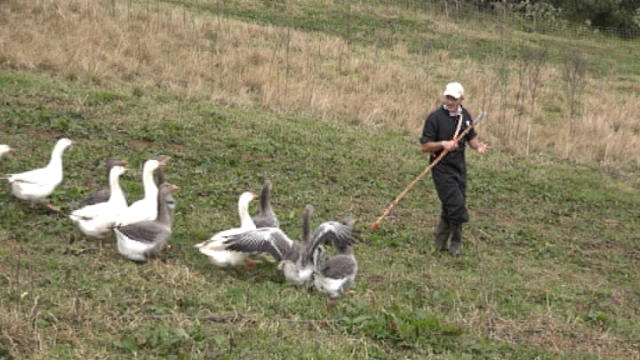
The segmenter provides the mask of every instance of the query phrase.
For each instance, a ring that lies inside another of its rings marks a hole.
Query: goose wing
[[[99,190],[98,190],[92,193],[87,197],[81,201],[79,202],[79,206],[84,207],[84,206],[93,205],[100,203],[106,202],[109,200],[110,194],[110,190],[107,188]]]
[[[85,206],[79,209],[72,211],[71,214],[72,217],[86,220],[100,216],[108,212],[110,208],[108,203],[103,202],[92,205]]]
[[[261,228],[245,232],[227,237],[223,242],[227,250],[243,252],[265,252],[270,254],[278,260],[291,258],[296,252],[296,247],[293,241],[280,229],[273,227]]]
[[[353,245],[359,240],[359,231],[355,230],[350,222],[326,221],[319,225],[313,233],[307,245],[310,256],[319,244],[324,244],[329,243],[339,249],[344,249]]]
[[[10,182],[21,182],[33,184],[39,184],[48,180],[50,173],[47,168],[40,168],[20,173],[12,174],[7,175]]]
[[[123,235],[132,240],[147,243],[151,243],[165,240],[171,234],[171,230],[165,225],[152,221],[146,221],[142,222],[117,227],[113,230],[119,232]]]

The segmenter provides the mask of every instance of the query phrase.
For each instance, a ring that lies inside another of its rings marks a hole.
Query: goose
[[[210,245],[211,248],[233,251],[237,251],[245,254],[254,253],[267,253],[272,255],[275,259],[279,261],[278,269],[283,271],[286,280],[291,282],[298,286],[304,284],[310,279],[313,270],[311,260],[305,253],[311,248],[306,246],[309,235],[309,220],[313,210],[312,205],[306,205],[303,220],[303,242],[294,241],[285,233],[281,229],[274,227],[266,227],[248,230],[240,233],[230,234],[223,237],[218,241]]]
[[[166,182],[166,178],[163,167],[160,167],[154,171],[154,180],[157,186],[159,186]],[[170,210],[173,215],[176,209],[177,203],[172,193],[171,192],[167,194],[166,201]],[[162,155],[156,158],[158,160],[167,163],[172,157]]]
[[[79,207],[82,207],[95,204],[107,202],[110,197],[110,186],[93,192],[87,197],[79,202]],[[109,158],[105,160],[105,164],[107,169],[107,175],[108,185],[110,182],[110,177],[111,169],[115,166],[121,166],[123,167],[128,165],[127,161],[119,159],[113,158]]]
[[[150,221],[142,221],[120,226],[115,226],[114,231],[116,235],[118,252],[126,258],[134,261],[143,262],[158,254],[163,250],[172,231],[171,218],[170,210],[166,202],[167,195],[179,188],[174,185],[165,183],[160,186],[156,200],[157,212],[157,219]]]
[[[238,202],[238,211],[241,222],[240,227],[226,230],[216,233],[209,239],[194,246],[202,253],[208,256],[210,260],[215,266],[222,267],[235,266],[245,264],[249,254],[244,252],[232,251],[223,248],[218,244],[229,236],[242,233],[256,228],[255,224],[250,216],[248,208],[251,201],[257,197],[253,192],[245,192],[240,195]]]
[[[221,248],[249,253],[264,252],[271,254],[279,261],[278,269],[282,271],[286,280],[299,286],[310,284],[314,270],[313,259],[321,244],[328,243],[341,244],[350,244],[356,241],[356,234],[351,227],[336,221],[327,221],[323,223],[310,235],[310,229],[309,220],[313,211],[313,205],[307,205],[304,210],[303,223],[303,242],[297,242],[290,239],[281,229],[272,227],[268,228],[260,228],[242,233],[228,236],[215,244]]]
[[[158,206],[157,208],[158,186],[155,182],[153,174],[156,169],[165,166],[167,160],[160,160],[150,159],[145,162],[143,169],[143,176],[144,198],[133,203],[124,211],[119,215],[115,223],[118,226],[130,224],[142,221],[153,221],[157,216]]]
[[[271,206],[270,199],[270,194],[272,186],[272,182],[269,180],[265,180],[260,194],[260,205],[258,213],[252,217],[253,220],[257,228],[268,227],[272,227],[279,228],[279,222]]]
[[[103,238],[111,232],[111,229],[120,213],[127,209],[127,200],[120,186],[119,181],[120,176],[125,173],[127,169],[119,165],[113,165],[110,170],[109,183],[110,187],[108,191],[110,195],[107,201],[91,205],[88,205],[74,211],[68,216],[72,221],[77,224],[80,230],[86,235],[92,237]]]
[[[40,202],[53,192],[53,190],[63,181],[63,167],[62,158],[64,151],[75,143],[67,138],[61,138],[56,143],[53,149],[49,163],[46,167],[36,169],[16,174],[10,174],[5,177],[12,186],[12,193],[19,199],[39,202],[51,209],[55,211],[59,211],[59,209],[50,204]]]
[[[7,153],[12,151],[15,150],[8,145],[4,144],[0,144],[0,157],[1,157]]]
[[[358,271],[358,266],[352,248],[352,243],[340,242],[338,238],[334,238],[333,244],[338,250],[338,254],[325,261],[322,247],[314,255],[313,261],[314,265],[313,284],[315,289],[320,292],[328,293],[331,298],[337,298],[352,287]],[[355,223],[351,220],[342,223],[351,229]]]

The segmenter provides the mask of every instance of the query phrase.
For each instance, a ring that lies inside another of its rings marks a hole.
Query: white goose
[[[166,200],[167,196],[173,191],[178,189],[178,187],[164,182],[160,187],[156,200],[157,214],[157,218],[152,221],[143,221],[121,226],[114,227],[114,231],[116,235],[118,252],[125,257],[134,261],[145,261],[151,257],[159,254],[165,247],[172,232],[172,225],[171,221],[172,217],[171,211]]]
[[[79,229],[86,235],[92,237],[102,238],[108,235],[118,216],[127,209],[127,200],[120,186],[119,181],[120,176],[126,172],[126,168],[116,165],[111,167],[109,174],[109,196],[108,201],[85,206],[72,212],[69,218],[78,225]]]
[[[58,140],[52,152],[50,160],[46,167],[15,174],[10,174],[5,177],[12,186],[12,191],[15,196],[20,199],[34,201],[39,201],[50,195],[53,191],[63,180],[63,167],[62,158],[64,151],[74,143],[71,139],[63,138]],[[50,209],[58,211],[58,209],[49,204],[44,204]]]
[[[4,144],[0,144],[0,157],[1,157],[7,153],[12,151],[15,150],[8,145]]]
[[[307,205],[304,212],[303,223],[303,242],[294,242],[280,229],[272,227],[268,228],[261,228],[227,236],[222,240],[210,246],[215,249],[222,249],[239,251],[247,253],[256,253],[265,252],[270,254],[280,261],[278,268],[283,271],[286,280],[298,285],[310,284],[314,270],[313,260],[321,244],[326,243],[345,245],[355,243],[356,235],[351,226],[335,221],[328,221],[323,223],[310,235],[309,220],[313,211],[313,206]]]
[[[90,205],[107,202],[110,197],[110,188],[108,187],[93,192],[83,200],[79,202],[79,207],[84,207]],[[112,167],[117,166],[127,166],[128,164],[126,160],[124,160],[113,158],[109,158],[105,160],[107,179],[107,185],[110,181],[111,171]]]
[[[239,198],[238,203],[238,211],[241,223],[239,227],[226,230],[217,233],[208,240],[194,245],[202,253],[208,256],[211,262],[215,265],[219,267],[235,266],[244,264],[249,255],[248,253],[226,250],[218,244],[229,236],[242,233],[256,228],[255,224],[252,219],[249,213],[249,205],[252,200],[256,198],[256,194],[249,192],[243,192]]]
[[[117,226],[121,226],[143,221],[151,221],[157,218],[158,210],[157,202],[158,194],[158,186],[154,180],[154,171],[160,167],[165,166],[167,160],[158,160],[152,159],[146,161],[143,168],[143,176],[144,198],[133,203],[117,217],[115,224]]]

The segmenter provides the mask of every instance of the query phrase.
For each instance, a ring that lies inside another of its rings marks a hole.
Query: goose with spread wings
[[[194,246],[202,253],[208,256],[209,260],[216,266],[221,267],[235,266],[245,264],[247,259],[250,254],[243,252],[229,250],[219,245],[223,241],[228,237],[251,230],[257,229],[249,213],[249,205],[252,200],[256,198],[255,194],[251,192],[245,192],[240,195],[238,202],[238,212],[240,219],[240,227],[228,229],[215,234],[209,239]]]
[[[268,253],[275,257],[279,262],[278,268],[283,271],[286,280],[298,285],[310,284],[314,270],[313,259],[321,244],[329,243],[334,244],[353,244],[357,239],[357,235],[353,228],[343,223],[335,221],[327,221],[321,224],[310,235],[310,220],[313,210],[313,205],[307,205],[304,210],[303,223],[303,241],[299,242],[293,240],[279,228],[261,228],[226,237],[223,241],[218,242],[217,245],[224,249],[249,253]]]
[[[313,284],[315,289],[320,292],[328,293],[333,298],[337,298],[352,287],[358,271],[358,265],[352,249],[353,243],[348,243],[334,240],[333,245],[338,249],[338,254],[326,260],[323,251],[320,247],[313,257],[314,269]],[[353,227],[355,221],[351,220],[347,220],[343,223],[348,227]]]

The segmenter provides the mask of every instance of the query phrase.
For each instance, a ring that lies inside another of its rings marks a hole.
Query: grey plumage
[[[353,286],[358,270],[358,266],[352,248],[358,238],[357,231],[352,228],[356,221],[349,219],[342,222],[344,226],[343,231],[351,231],[352,235],[349,241],[344,241],[345,237],[341,237],[330,234],[325,236],[325,241],[330,241],[338,250],[338,254],[326,260],[322,248],[313,255],[314,268],[314,286],[316,290],[327,293],[332,297],[338,297]]]
[[[283,272],[286,279],[298,285],[302,285],[311,281],[314,268],[314,256],[322,244],[329,243],[339,248],[346,248],[357,241],[356,234],[351,227],[336,221],[329,221],[322,223],[311,235],[310,228],[310,218],[313,211],[313,206],[307,205],[304,210],[303,223],[303,236],[301,242],[293,241],[280,229],[272,227],[258,229],[249,231],[231,236],[220,243],[222,249],[244,252],[265,252],[270,254],[280,261],[279,267]]]
[[[318,269],[318,271],[328,278],[337,279],[341,279],[347,275],[357,273],[357,263],[353,255],[352,249],[349,248],[343,253],[336,255],[325,261],[322,261]]]
[[[271,191],[272,187],[272,182],[269,180],[265,180],[260,194],[260,204],[259,209],[257,214],[252,217],[253,220],[257,228],[270,227],[279,227],[279,222],[275,214],[271,205],[270,198]]]
[[[270,254],[279,261],[286,259],[297,259],[299,252],[300,244],[292,241],[281,229],[270,227],[266,227],[239,234],[225,241],[227,250],[254,253],[260,253],[264,252]]]
[[[332,245],[341,251],[354,245],[359,239],[360,232],[354,228],[355,220],[349,218],[342,221],[326,221],[319,225],[314,231],[311,237],[317,244],[330,244]]]
[[[145,261],[150,257],[158,254],[165,246],[172,232],[171,225],[172,218],[171,211],[166,201],[166,197],[178,187],[165,182],[160,187],[158,195],[158,214],[156,219],[152,221],[143,221],[121,226],[116,226],[114,229],[118,242],[118,251],[124,256],[132,260],[139,261]]]
[[[304,238],[302,242],[292,241],[281,229],[273,227],[267,227],[244,232],[230,236],[217,244],[220,250],[231,250],[246,253],[269,253],[280,261],[278,268],[283,271],[286,280],[290,281],[297,285],[302,285],[310,281],[313,270],[312,259],[306,259],[308,245]],[[305,207],[303,219],[303,233],[308,234],[308,227],[309,219],[313,210],[313,206],[309,205]]]
[[[167,182],[165,173],[163,167],[160,167],[154,171],[154,177],[155,183],[159,186]],[[172,192],[169,192],[166,197],[165,201],[169,207],[171,216],[173,218],[177,204]],[[166,163],[171,160],[170,156],[161,155],[156,158],[159,161]]]
[[[163,168],[158,168],[154,173],[154,177],[155,183],[159,186],[164,183],[167,182],[165,173],[164,172]],[[172,158],[170,156],[162,155],[155,158],[159,161],[165,164],[169,162]],[[171,193],[169,193],[170,197]]]

